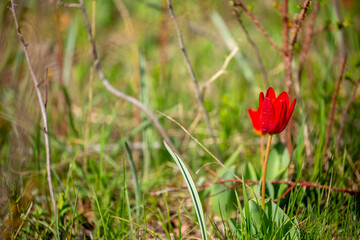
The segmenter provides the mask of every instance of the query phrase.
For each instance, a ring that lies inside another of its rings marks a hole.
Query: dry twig
[[[80,6],[82,12],[88,34],[92,49],[92,53],[94,61],[94,65],[100,79],[107,90],[117,97],[126,101],[132,104],[142,110],[148,117],[153,123],[166,143],[170,146],[173,151],[180,156],[180,154],[176,148],[171,141],[163,127],[160,123],[157,118],[152,112],[152,111],[142,104],[139,100],[120,91],[114,88],[109,82],[105,76],[102,70],[98,56],[97,50],[96,46],[95,41],[92,35],[92,28],[90,24],[89,19],[85,7],[84,0],[80,0],[81,8]]]
[[[13,0],[11,0],[11,7],[9,8],[13,15],[14,20],[18,35],[24,51],[27,63],[30,73],[37,95],[43,121],[44,127],[45,151],[46,149],[46,160],[47,178],[49,191],[52,204],[52,208],[54,216],[57,217],[56,206],[56,201],[54,195],[53,186],[51,176],[51,166],[50,151],[50,147],[48,131],[48,125],[46,109],[40,88],[39,83],[36,76],[31,63],[29,54],[27,49],[28,47],[21,32],[16,13],[15,5]]]
[[[167,0],[168,5],[169,13],[174,23],[176,29],[180,50],[182,51],[186,64],[187,67],[191,77],[195,92],[195,96],[198,103],[204,119],[211,137],[213,141],[213,145],[216,152],[217,157],[221,160],[221,156],[219,148],[217,144],[215,136],[213,130],[211,126],[209,117],[204,105],[203,101],[201,97],[199,86],[194,72],[185,48],[183,40],[182,34],[179,27],[173,10],[172,5],[170,0]]]
[[[261,24],[259,22],[254,16],[251,11],[247,9],[243,3],[239,0],[233,5],[236,6],[240,6],[243,10],[249,17],[250,18],[261,33],[278,52],[284,57],[286,57],[286,53],[278,46],[275,43],[265,31]]]
[[[236,7],[232,7],[233,12],[235,15],[237,20],[246,36],[247,40],[253,48],[257,59],[259,64],[260,69],[264,77],[265,85],[266,88],[270,87],[269,86],[268,75],[263,63],[262,58],[261,60],[260,52],[258,48],[255,43],[250,36],[241,19],[240,13]],[[235,5],[235,0],[233,0],[233,4]]]

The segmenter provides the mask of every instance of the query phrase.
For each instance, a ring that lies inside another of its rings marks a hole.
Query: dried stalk
[[[49,191],[52,204],[52,208],[54,216],[57,217],[56,206],[56,201],[54,195],[53,186],[51,176],[51,166],[50,151],[50,147],[48,131],[48,125],[46,109],[42,96],[40,88],[39,83],[35,74],[32,66],[27,48],[28,47],[21,32],[16,13],[15,5],[13,0],[11,0],[11,7],[9,8],[13,15],[14,20],[18,35],[23,48],[28,66],[30,73],[37,95],[40,108],[44,126],[44,136],[45,142],[46,158],[46,162],[47,178]]]
[[[187,67],[191,77],[192,81],[194,87],[196,100],[197,100],[208,130],[213,141],[213,145],[216,152],[217,157],[221,160],[221,156],[219,148],[217,144],[215,136],[212,128],[210,122],[209,117],[204,105],[203,101],[201,97],[199,86],[194,72],[185,48],[183,40],[182,34],[179,27],[173,10],[172,5],[170,0],[167,0],[168,5],[169,13],[174,23],[176,29],[180,50],[182,51],[186,64]]]
[[[132,104],[142,110],[148,117],[153,123],[166,143],[171,147],[174,152],[180,156],[180,154],[174,145],[171,141],[163,127],[160,123],[157,118],[152,112],[152,111],[142,104],[139,100],[120,91],[114,88],[109,82],[105,76],[102,70],[98,56],[97,50],[94,38],[92,36],[92,29],[89,20],[88,16],[85,9],[84,0],[80,0],[81,9],[85,23],[92,49],[92,53],[94,61],[94,65],[100,79],[107,90],[117,97],[126,101]]]

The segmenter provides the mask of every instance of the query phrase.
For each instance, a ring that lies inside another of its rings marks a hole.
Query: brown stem
[[[236,6],[240,6],[243,10],[249,17],[253,22],[260,32],[269,42],[285,59],[286,55],[286,51],[285,53],[279,46],[278,47],[275,43],[265,31],[261,24],[259,22],[254,16],[251,11],[248,10],[243,3],[239,0],[233,5]]]
[[[320,7],[320,3],[318,2],[317,1],[312,11],[311,18],[307,33],[305,36],[304,42],[303,45],[301,52],[299,56],[299,67],[297,81],[298,82],[300,83],[301,79],[301,77],[305,64],[306,57],[309,51],[311,41],[312,37],[314,34],[314,29],[316,17]]]
[[[176,29],[180,50],[181,50],[185,60],[186,64],[187,67],[191,77],[195,92],[195,96],[206,124],[211,137],[213,141],[213,145],[216,152],[217,157],[221,160],[221,156],[219,148],[217,144],[215,136],[212,128],[210,122],[209,117],[204,105],[203,101],[201,97],[199,86],[194,72],[185,48],[182,35],[179,27],[173,10],[172,5],[170,0],[167,0],[169,12],[172,19],[174,23]]]
[[[269,85],[268,76],[267,72],[265,68],[261,57],[260,52],[258,48],[255,43],[250,36],[241,19],[240,13],[236,7],[233,7],[232,9],[240,26],[245,34],[247,40],[253,48],[257,59],[259,64],[260,69],[264,77],[265,84],[265,88],[267,88],[271,85]],[[235,4],[235,0],[233,0],[234,6]]]
[[[27,48],[28,47],[21,32],[16,13],[15,5],[13,0],[11,0],[11,4],[10,11],[12,12],[17,31],[21,44],[22,44],[30,74],[36,91],[40,108],[44,126],[44,136],[45,142],[46,158],[46,162],[47,178],[49,191],[52,204],[52,208],[55,219],[57,217],[56,206],[56,201],[54,195],[53,186],[51,176],[51,169],[50,148],[48,126],[47,116],[46,109],[40,88],[39,83],[35,74],[31,63],[29,54]]]
[[[265,156],[264,164],[263,167],[262,184],[262,198],[261,196],[262,202],[262,208],[264,211],[265,207],[265,186],[266,176],[268,160],[270,148],[271,145],[272,135],[269,135],[267,145]]]
[[[260,144],[260,154],[261,164],[263,167],[264,161],[264,151],[265,153],[264,144],[264,140],[265,136],[263,135],[261,135]]]

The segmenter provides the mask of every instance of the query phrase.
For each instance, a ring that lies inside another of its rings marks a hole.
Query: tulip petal
[[[259,132],[261,133],[260,115],[260,113],[256,110],[252,109],[248,109],[248,113],[251,120],[253,126],[256,132],[259,133]]]
[[[261,113],[261,110],[264,99],[264,94],[262,91],[259,95],[259,105],[258,112]]]
[[[270,99],[271,98],[265,97],[261,111],[261,114],[260,119],[262,131],[271,134],[273,134],[276,126],[275,118],[275,114],[273,106]]]
[[[275,109],[276,122],[276,126],[275,133],[276,134],[280,133],[282,131],[282,127],[285,122],[286,122],[287,116],[287,110],[288,106],[286,102],[286,100],[281,100],[280,103],[280,105],[278,109]]]
[[[285,100],[287,104],[288,107],[289,105],[289,97],[287,93],[286,92],[282,92],[277,98],[277,100],[276,98],[277,102],[280,102],[281,100]]]
[[[295,107],[296,102],[296,98],[295,98],[292,103],[286,117],[286,121],[282,127],[281,131],[283,131],[286,127],[291,117]]]
[[[266,93],[266,97],[268,97],[271,101],[271,103],[274,103],[276,99],[276,96],[274,91],[272,87],[269,87]]]

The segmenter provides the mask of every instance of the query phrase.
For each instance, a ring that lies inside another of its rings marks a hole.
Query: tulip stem
[[[265,207],[265,184],[267,168],[269,154],[271,143],[272,137],[271,133],[268,138],[267,145],[263,167],[262,185],[262,208],[264,211]]]
[[[265,152],[264,145],[264,135],[261,135],[260,150],[260,158],[261,166],[263,166],[264,162],[264,150]]]

